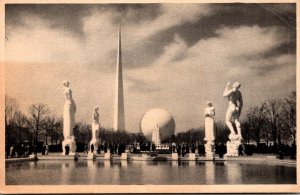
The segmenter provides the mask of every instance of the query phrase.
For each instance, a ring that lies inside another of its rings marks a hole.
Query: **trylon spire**
[[[114,130],[125,130],[125,123],[124,106],[123,89],[123,85],[122,66],[122,61],[121,42],[121,24],[119,25],[118,38],[118,43],[117,60],[116,79],[115,93],[114,112]]]

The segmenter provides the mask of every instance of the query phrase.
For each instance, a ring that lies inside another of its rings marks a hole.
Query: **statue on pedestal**
[[[73,130],[75,126],[75,121],[76,105],[72,97],[72,91],[70,87],[69,86],[69,82],[70,81],[66,80],[64,82],[63,80],[63,85],[64,89],[63,92],[65,96],[66,100],[64,104],[63,113],[63,132],[64,140],[62,143],[63,154],[66,154],[65,147],[66,146],[68,145],[70,148],[70,154],[75,154],[76,148],[76,144],[73,132]]]
[[[206,102],[207,106],[205,109],[205,136],[204,141],[206,141],[205,147],[206,157],[207,158],[213,158],[214,156],[214,139],[215,141],[214,132],[214,123],[215,109],[210,101],[208,101]]]
[[[223,97],[227,97],[229,101],[229,105],[226,114],[225,121],[226,119],[226,124],[228,127],[230,131],[230,135],[229,136],[230,142],[227,143],[227,156],[237,156],[238,154],[238,148],[241,143],[242,138],[241,131],[241,127],[239,119],[243,106],[243,102],[242,95],[239,89],[242,85],[238,82],[233,83],[232,87],[230,89],[230,82],[228,82],[223,93]]]
[[[92,121],[93,119],[92,126],[92,140],[90,142],[90,146],[93,146],[93,151],[90,151],[96,153],[97,153],[99,142],[99,133],[100,125],[99,120],[100,116],[98,110],[99,112],[99,108],[97,107],[95,107],[94,110],[94,112],[92,116]]]

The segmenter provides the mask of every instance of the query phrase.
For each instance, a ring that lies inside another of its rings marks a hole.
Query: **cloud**
[[[122,16],[122,38],[124,91],[126,122],[126,128],[137,132],[141,116],[149,109],[155,107],[160,107],[169,111],[175,117],[177,132],[203,125],[203,112],[206,100],[213,101],[217,113],[216,120],[223,120],[228,100],[222,98],[222,92],[227,81],[241,81],[245,104],[245,109],[271,97],[281,97],[290,91],[295,89],[295,63],[296,58],[294,52],[278,52],[277,50],[287,44],[291,30],[281,25],[275,25],[272,19],[273,25],[262,25],[257,18],[249,18],[249,12],[241,11],[244,23],[231,23],[223,18],[218,22],[224,11],[216,12],[215,6],[204,4],[157,4],[142,6],[131,5],[125,6],[93,6],[80,11],[80,21],[69,26],[59,22],[49,21],[49,14],[54,8],[42,17],[34,14],[21,15],[20,20],[22,25],[15,22],[7,22],[6,31],[9,35],[6,44],[6,92],[19,100],[25,113],[29,104],[36,102],[43,102],[51,106],[60,115],[62,110],[63,98],[61,91],[61,81],[66,79],[70,81],[78,111],[75,118],[79,121],[90,122],[90,116],[95,105],[99,105],[101,112],[101,124],[106,127],[112,127],[113,105],[117,43],[117,30],[119,20]],[[244,10],[248,5],[237,6],[231,5],[236,10]],[[79,24],[80,28],[71,27]],[[208,34],[203,36],[204,31]],[[235,18],[239,17],[234,13]],[[67,12],[72,15],[72,11]]]
[[[241,82],[243,94],[245,95],[246,109],[257,102],[261,102],[269,97],[283,96],[295,87],[295,55],[289,54],[282,54],[271,57],[265,57],[263,54],[270,52],[285,43],[284,32],[276,27],[240,26],[232,28],[226,27],[221,28],[216,31],[217,37],[200,40],[192,46],[188,47],[184,40],[178,35],[174,36],[174,41],[168,45],[164,47],[164,51],[150,67],[142,69],[131,70],[127,73],[133,78],[142,79],[154,87],[159,86],[162,90],[157,92],[145,100],[151,102],[155,100],[158,105],[161,105],[175,115],[178,122],[178,130],[193,126],[188,125],[191,118],[194,120],[191,124],[202,124],[201,114],[207,100],[212,101],[217,109],[217,119],[222,120],[222,115],[226,110],[226,102],[222,97],[222,92],[227,81],[233,81],[237,80]],[[277,89],[283,85],[287,88],[283,91]],[[131,93],[144,93],[136,90]],[[254,91],[260,95],[252,94]],[[258,98],[259,97],[264,97],[264,99]],[[181,113],[185,113],[184,117]]]

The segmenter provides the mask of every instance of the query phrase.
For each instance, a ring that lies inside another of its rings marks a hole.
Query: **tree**
[[[18,101],[17,103],[16,99],[12,98],[7,95],[5,95],[5,128],[6,142],[9,146],[10,145],[11,137],[11,132],[13,129],[11,123],[12,123],[15,116],[15,113],[19,110]]]
[[[215,123],[215,130],[216,128],[215,135],[215,142],[217,143],[224,144],[228,141],[228,137],[229,131],[225,123],[221,121],[219,121]]]
[[[15,116],[15,113],[19,110],[19,106],[18,103],[15,98],[12,98],[7,95],[5,95],[5,125],[8,126],[13,120]]]
[[[294,142],[296,137],[296,93],[294,90],[289,96],[283,99],[282,102],[281,110],[279,114],[278,121],[279,136],[282,140],[283,141],[287,142],[291,141]]]
[[[45,124],[47,116],[50,112],[49,108],[45,104],[41,103],[36,103],[38,104],[34,104],[30,105],[28,111],[29,115],[28,124],[32,133],[34,137],[34,143],[37,144],[38,142],[38,137],[45,128]]]
[[[272,136],[274,142],[274,146],[276,146],[278,144],[276,143],[281,144],[281,139],[279,135],[277,126],[278,121],[278,117],[280,112],[281,101],[277,99],[273,99],[269,100],[263,104],[264,106],[264,108],[267,114],[268,120],[270,123],[271,128]]]
[[[266,113],[264,108],[265,106],[265,104],[263,104],[260,106],[251,107],[248,112],[246,116],[246,123],[250,125],[246,128],[250,128],[248,130],[252,131],[253,132],[249,132],[248,136],[249,136],[255,140],[258,146],[260,142],[260,141],[264,134],[263,131],[267,129],[266,127],[267,121]],[[249,137],[248,138],[249,140]]]
[[[17,111],[15,114],[15,116],[13,122],[14,125],[19,132],[19,143],[23,142],[22,141],[22,131],[27,129],[27,127],[28,121],[26,117],[21,111]]]
[[[90,125],[86,123],[78,123],[75,125],[74,132],[73,132],[76,139],[76,142],[85,144],[90,142],[89,141],[91,140],[92,136],[92,132],[91,125]]]
[[[51,144],[55,143],[54,142],[54,140],[56,140],[56,144],[59,137],[59,135],[61,131],[62,123],[62,118],[58,118],[54,115],[50,116],[46,116],[45,119],[45,125],[44,123],[45,131],[45,136],[46,144],[48,144],[48,137],[52,138],[51,139]]]

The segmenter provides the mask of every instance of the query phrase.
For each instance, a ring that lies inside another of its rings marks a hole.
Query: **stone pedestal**
[[[189,160],[194,161],[196,160],[196,156],[195,153],[189,153],[188,158]]]
[[[241,143],[239,136],[231,136],[231,140],[227,142],[226,147],[227,145],[227,154],[226,152],[225,156],[238,156],[238,149]]]
[[[95,160],[97,158],[96,154],[89,152],[87,158],[89,160]]]
[[[108,152],[104,154],[104,159],[106,160],[110,160],[111,158],[111,154],[108,150]]]
[[[98,140],[94,139],[90,141],[90,153],[91,151],[91,147],[93,144],[94,148],[93,153],[96,154],[97,154],[98,147],[99,143],[99,140],[97,139]]]
[[[69,152],[69,155],[75,155],[76,149],[76,143],[74,139],[67,139],[62,142],[62,147],[63,151],[62,155],[66,155],[66,154],[65,148],[68,144],[70,148]]]
[[[206,153],[205,155],[207,159],[213,159],[214,157],[214,141],[207,141],[205,145],[205,153]]]
[[[178,160],[178,153],[172,153],[172,160]]]
[[[122,161],[123,160],[127,160],[128,158],[128,154],[126,153],[122,153],[121,156]]]

